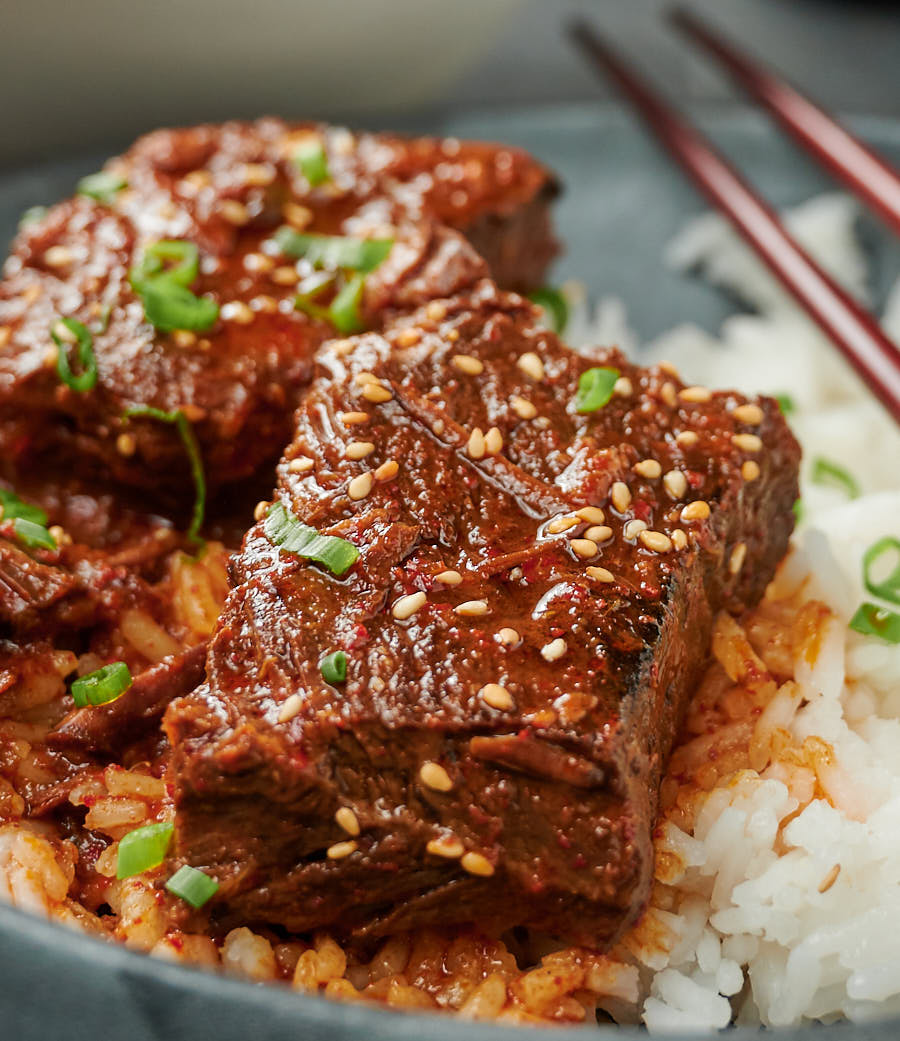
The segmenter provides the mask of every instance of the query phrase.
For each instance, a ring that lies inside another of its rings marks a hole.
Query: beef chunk
[[[310,262],[283,255],[268,244],[280,224],[305,232],[395,240],[390,256],[366,280],[359,315],[377,327],[385,310],[461,289],[485,274],[484,263],[463,237],[468,233],[496,260],[500,281],[526,288],[539,280],[555,249],[546,212],[555,185],[547,172],[522,152],[492,145],[366,135],[315,125],[292,125],[270,120],[154,132],[107,166],[114,185],[100,201],[82,196],[53,208],[46,218],[21,232],[0,284],[0,463],[8,476],[25,472],[41,454],[66,459],[75,471],[189,498],[192,485],[189,464],[175,428],[153,419],[126,418],[126,410],[144,404],[168,412],[181,410],[194,427],[212,488],[251,476],[290,439],[290,416],[311,373],[311,354],[336,331],[315,307],[296,310],[297,282],[313,270]],[[219,315],[207,329],[162,331],[151,324],[128,276],[150,245],[166,240],[188,241],[199,247],[200,265],[190,291],[219,305]],[[79,393],[60,382],[51,331],[60,316],[77,320],[91,332],[99,376],[95,388]],[[296,157],[311,155],[326,164],[315,171]],[[326,305],[334,289],[326,287],[316,306]]]
[[[667,368],[636,369],[613,350],[578,356],[539,326],[531,305],[484,282],[474,292],[431,304],[375,333],[325,346],[321,373],[297,414],[294,439],[280,465],[275,511],[252,528],[234,565],[234,586],[209,652],[206,686],[170,705],[164,723],[172,745],[178,860],[200,867],[218,880],[221,889],[203,911],[217,923],[271,922],[299,931],[320,927],[373,935],[419,925],[473,921],[488,929],[524,924],[594,946],[612,942],[637,916],[649,892],[658,786],[683,706],[704,665],[713,616],[723,607],[738,609],[757,602],[787,546],[797,488],[798,447],[773,400],[684,387]],[[357,545],[360,559],[341,577],[279,548],[270,525],[281,509],[313,528]],[[584,415],[575,409],[579,379],[596,367],[620,373],[609,403]],[[347,655],[346,680],[327,682],[320,662],[338,649]]]

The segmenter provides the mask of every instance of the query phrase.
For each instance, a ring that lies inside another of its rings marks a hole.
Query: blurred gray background
[[[572,12],[588,13],[631,50],[673,95],[689,101],[721,101],[731,95],[723,77],[666,29],[659,16],[664,0],[154,0],[146,4],[113,0],[0,0],[0,81],[5,112],[0,128],[0,165],[7,167],[119,147],[140,131],[159,125],[271,113],[413,127],[431,124],[449,110],[595,98],[605,93],[566,47],[561,28]],[[691,0],[693,4],[786,71],[815,96],[839,110],[900,115],[900,8],[897,3],[845,0]]]

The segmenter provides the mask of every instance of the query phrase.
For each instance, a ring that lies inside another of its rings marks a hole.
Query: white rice
[[[822,600],[834,613],[812,662],[797,656],[794,676],[803,698],[787,710],[774,699],[770,708],[798,743],[814,735],[833,747],[826,798],[814,798],[803,807],[775,773],[747,771],[710,791],[689,835],[667,822],[660,846],[677,854],[684,871],[666,891],[671,910],[650,909],[664,943],[625,942],[643,971],[642,1021],[655,1032],[722,1028],[732,1021],[780,1026],[845,1016],[858,1022],[900,1013],[900,647],[850,631],[846,623],[867,595],[862,583],[861,558],[866,548],[883,535],[900,535],[900,432],[818,330],[802,315],[721,218],[710,214],[691,223],[670,246],[666,260],[677,268],[693,270],[746,301],[754,311],[729,317],[717,337],[685,325],[640,348],[620,301],[606,299],[591,313],[576,287],[568,336],[577,344],[617,343],[643,361],[668,359],[689,382],[790,396],[796,408],[789,420],[804,447],[802,490],[804,517],[791,555],[776,583],[777,593]],[[866,262],[854,235],[856,204],[833,193],[813,200],[787,215],[787,223],[805,247],[857,297],[866,300]],[[847,469],[863,495],[849,503],[845,491],[813,482],[813,464],[819,457]],[[884,324],[900,341],[900,282],[890,297]],[[820,890],[837,866],[837,877],[824,892]]]

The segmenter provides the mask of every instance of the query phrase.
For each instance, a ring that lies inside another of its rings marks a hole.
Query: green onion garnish
[[[120,175],[109,171],[102,171],[84,177],[78,182],[77,193],[94,199],[102,204],[109,205],[113,202],[116,194],[127,186],[127,180]]]
[[[284,225],[275,232],[273,240],[281,252],[289,256],[306,259],[316,267],[333,270],[342,268],[367,273],[377,268],[388,255],[393,245],[393,239],[368,239],[300,233]]]
[[[189,541],[202,546],[204,540],[198,535],[205,515],[206,493],[206,485],[201,452],[192,427],[182,410],[168,412],[146,405],[129,407],[123,415],[127,418],[149,418],[174,425],[183,444],[188,457],[195,489],[195,498],[191,522],[186,534]]]
[[[891,644],[900,644],[900,615],[892,611],[869,602],[864,602],[857,610],[849,624],[851,629],[864,635],[875,636]]]
[[[140,263],[131,269],[130,278],[132,286],[143,302],[145,315],[148,321],[164,333],[179,330],[204,331],[212,326],[218,318],[219,306],[207,297],[198,297],[188,288],[199,275],[199,251],[194,243],[177,240],[163,240],[147,247]],[[166,261],[176,261],[167,268]]]
[[[619,370],[613,368],[593,367],[584,371],[580,376],[575,399],[576,411],[580,413],[590,413],[606,405],[612,397],[614,386],[620,375]]]
[[[864,583],[867,590],[875,596],[896,604],[900,604],[900,540],[892,536],[885,536],[876,542],[865,551],[862,561]],[[898,558],[892,571],[885,579],[879,581],[874,578],[872,570],[879,559],[892,554],[897,554]]]
[[[813,483],[826,486],[834,486],[845,492],[850,499],[859,498],[861,490],[857,482],[847,470],[835,463],[822,457],[817,457],[813,462],[813,467],[811,479]]]
[[[21,517],[16,517],[13,522],[13,529],[18,539],[28,548],[40,548],[50,550],[58,549],[56,541],[45,526]]]
[[[338,332],[347,335],[357,332],[364,328],[361,316],[360,309],[364,287],[364,276],[359,273],[350,278],[335,296],[328,310],[328,315]]]
[[[328,170],[327,157],[324,147],[319,141],[310,140],[300,144],[294,152],[292,157],[293,161],[306,178],[311,187],[315,187],[329,180],[330,175]]]
[[[71,318],[60,318],[51,329],[51,335],[57,346],[57,372],[61,381],[78,393],[86,393],[96,386],[98,375],[96,359],[93,348],[93,339],[89,330],[81,323]],[[75,336],[78,362],[82,372],[77,376],[72,373],[66,342],[57,332],[57,327],[60,323]]]
[[[315,302],[318,297],[335,282],[335,274],[322,271],[318,271],[303,279],[298,285],[298,290],[294,303],[295,308],[315,318],[326,321],[330,321],[329,309]]]
[[[47,514],[40,508],[26,503],[13,493],[4,489],[0,488],[0,520],[12,520],[18,518],[29,521],[37,525],[46,526],[47,522]]]
[[[270,542],[287,552],[292,553],[325,567],[337,576],[343,575],[359,558],[359,551],[350,541],[334,536],[320,535],[316,530],[303,524],[279,502],[269,508],[264,524],[264,531]]]
[[[117,661],[106,665],[95,671],[77,679],[71,684],[71,695],[77,707],[98,706],[115,701],[130,688],[132,681],[130,670],[125,662]]]
[[[787,393],[774,394],[776,402],[777,401],[779,408],[783,415],[787,415],[796,411],[796,406],[793,398]]]
[[[218,883],[203,872],[188,865],[184,865],[165,883],[166,889],[193,907],[198,908],[202,907],[219,889]]]
[[[48,212],[48,207],[43,205],[35,205],[25,210],[19,219],[18,226],[21,229],[40,221],[45,217]]]
[[[336,651],[326,656],[320,663],[320,667],[323,678],[330,684],[337,684],[342,683],[346,680],[347,670],[347,657],[344,651]]]
[[[174,825],[170,823],[157,823],[134,829],[120,840],[117,853],[117,865],[116,878],[121,879],[128,878],[159,866],[164,860],[174,832]]]
[[[798,498],[794,503],[792,507],[792,511],[795,519],[795,522],[799,524],[803,521],[805,514],[805,508],[802,499]]]
[[[562,334],[568,322],[569,311],[567,302],[563,294],[557,289],[550,287],[544,287],[529,294],[529,299],[544,310],[550,322],[551,328],[558,334]]]
[[[138,285],[152,278],[165,277],[186,288],[190,286],[199,275],[199,250],[195,243],[182,240],[161,240],[146,247],[140,263],[130,270],[130,280],[137,290]],[[167,268],[166,261],[176,262]]]

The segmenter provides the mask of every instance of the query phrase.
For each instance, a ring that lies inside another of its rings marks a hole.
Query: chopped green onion
[[[857,610],[850,622],[849,627],[858,633],[877,637],[891,644],[900,644],[900,615],[892,611],[869,602],[864,602]]]
[[[108,664],[93,672],[77,679],[71,684],[71,695],[77,707],[98,706],[115,701],[131,687],[132,681],[130,670],[125,662],[117,661]]]
[[[82,323],[70,318],[60,318],[51,329],[51,335],[57,346],[57,372],[61,381],[78,393],[86,393],[96,386],[98,375],[96,358],[93,348],[93,339],[91,333]],[[76,337],[77,355],[79,365],[82,371],[77,376],[72,373],[67,349],[68,345],[58,333],[56,328],[60,323]]]
[[[183,444],[188,457],[195,489],[195,498],[191,522],[187,532],[187,538],[195,544],[202,545],[204,541],[199,534],[204,519],[206,500],[206,485],[201,452],[192,427],[182,410],[167,412],[151,406],[141,405],[128,408],[123,415],[127,418],[149,418],[174,425]]]
[[[18,539],[28,548],[39,548],[51,550],[57,549],[56,541],[45,526],[17,516],[13,522],[13,529]]]
[[[109,205],[113,202],[116,194],[127,186],[127,180],[120,175],[106,170],[83,177],[77,184],[77,193],[92,198],[101,203]]]
[[[196,909],[202,907],[219,889],[218,883],[200,870],[188,865],[184,865],[165,883],[166,889]]]
[[[144,283],[147,279],[165,277],[186,288],[190,286],[199,275],[199,250],[195,243],[183,240],[160,240],[145,248],[140,264],[131,269],[130,280],[137,291],[138,285]],[[166,261],[176,261],[174,265],[166,268]]]
[[[346,679],[347,671],[347,657],[344,651],[336,651],[323,658],[320,664],[321,673],[326,682],[333,684],[343,683]]]
[[[0,520],[11,520],[20,518],[41,526],[47,526],[47,514],[40,508],[26,503],[13,493],[4,489],[0,488]]]
[[[794,515],[795,521],[798,524],[802,522],[805,516],[805,508],[802,499],[798,498],[794,503],[792,507],[792,511]]]
[[[568,322],[569,311],[567,301],[560,290],[550,287],[544,287],[529,294],[529,299],[543,309],[549,319],[551,327],[556,334],[562,334]]]
[[[321,142],[314,140],[310,140],[302,143],[294,152],[292,157],[293,161],[306,178],[311,187],[315,187],[327,181],[330,177],[325,149]]]
[[[21,229],[40,221],[48,214],[48,206],[36,205],[25,210],[22,214],[19,220],[18,227]]]
[[[876,542],[865,551],[862,560],[864,584],[867,590],[874,595],[895,604],[900,604],[900,540],[892,536],[885,536]],[[873,568],[880,558],[893,554],[898,555],[893,569],[887,577],[880,581],[875,578],[872,573]]]
[[[788,393],[782,393],[774,395],[774,396],[783,415],[788,415],[796,411],[796,406],[793,398]]]
[[[117,879],[125,879],[159,866],[164,860],[174,832],[174,825],[170,823],[155,823],[130,831],[120,840],[117,853]]]
[[[314,302],[320,295],[334,283],[335,277],[333,273],[319,271],[312,274],[300,282],[297,287],[298,292],[295,298],[294,305],[296,309],[318,319],[329,321],[330,317],[328,308]]]
[[[847,470],[835,463],[822,457],[817,457],[813,462],[813,467],[811,479],[813,483],[826,486],[835,486],[846,493],[850,499],[859,498],[861,490],[857,482]]]
[[[614,386],[620,375],[619,370],[613,368],[597,367],[591,367],[580,375],[575,401],[577,413],[590,413],[606,405],[612,397]]]
[[[350,541],[334,536],[320,535],[316,530],[303,524],[287,510],[281,502],[270,506],[264,522],[265,534],[272,543],[285,551],[322,565],[336,575],[343,575],[359,558],[359,551]]]
[[[339,332],[346,335],[358,332],[365,327],[361,317],[360,308],[364,287],[364,276],[359,273],[348,279],[346,283],[335,296],[329,308],[329,318]]]
[[[214,301],[206,297],[198,297],[190,290],[163,276],[144,282],[139,292],[143,300],[145,315],[148,321],[163,333],[179,330],[205,331],[215,323],[219,314],[219,307]]]
[[[332,270],[343,268],[366,273],[371,272],[381,264],[389,253],[393,245],[393,239],[368,239],[300,233],[284,225],[275,232],[273,240],[282,253],[299,259],[303,257],[316,267]]]

